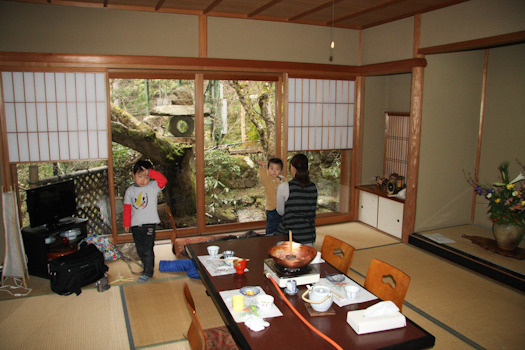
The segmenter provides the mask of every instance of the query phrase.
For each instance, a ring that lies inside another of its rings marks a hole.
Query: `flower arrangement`
[[[501,182],[495,182],[491,185],[481,185],[477,183],[470,177],[466,180],[474,187],[476,194],[484,196],[489,202],[488,212],[492,221],[495,223],[500,224],[525,226],[525,199],[524,197],[525,183],[521,183],[525,178],[521,171],[518,176],[511,181],[509,175],[509,162],[503,162],[498,168],[501,175]]]

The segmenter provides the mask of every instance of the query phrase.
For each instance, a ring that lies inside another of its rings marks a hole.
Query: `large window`
[[[2,74],[5,115],[4,129],[10,141],[7,154],[13,167],[17,167],[18,180],[20,190],[70,178],[75,178],[78,194],[78,215],[90,219],[90,233],[123,235],[123,199],[126,188],[132,185],[131,168],[138,159],[149,159],[168,179],[168,184],[159,196],[160,229],[171,230],[171,223],[163,207],[169,206],[174,216],[176,226],[181,235],[232,230],[239,224],[243,227],[263,227],[265,219],[265,195],[258,177],[258,162],[284,154],[285,168],[292,154],[285,151],[287,130],[284,134],[282,112],[288,107],[283,104],[283,78],[275,75],[247,80],[204,80],[202,91],[197,91],[193,73],[169,73],[167,79],[159,79],[159,74],[141,73],[109,73],[90,73],[14,73]],[[309,86],[319,93],[325,86],[329,92],[311,104],[303,98],[294,102],[294,132],[295,152],[306,152],[310,161],[312,179],[319,188],[319,213],[339,213],[347,211],[346,189],[340,186],[348,183],[348,161],[344,149],[351,146],[353,85],[348,82],[301,82],[301,87]],[[308,120],[306,134],[299,120]],[[106,89],[109,85],[109,101],[106,101]],[[21,190],[21,206],[24,206],[24,194]],[[28,220],[22,207],[24,225]],[[203,106],[196,106],[196,100],[203,101]],[[322,146],[303,149],[303,145]],[[195,99],[196,94],[202,94],[203,99]],[[158,237],[167,237],[169,232]]]
[[[265,220],[265,203],[264,190],[258,178],[259,161],[264,161],[275,156],[276,115],[275,81],[207,80],[205,84],[205,106],[209,106],[211,113],[210,118],[205,118],[205,155],[206,224],[210,225],[259,221]]]
[[[139,159],[152,161],[155,169],[161,172],[169,181],[159,197],[159,215],[161,219],[161,228],[170,229],[171,223],[164,210],[164,206],[168,205],[174,216],[176,227],[196,227],[195,154],[195,136],[194,123],[195,119],[194,80],[154,79],[111,79],[111,111],[116,214],[117,218],[117,232],[123,233],[122,213],[123,209],[123,198],[127,187],[133,185],[132,174],[132,166]],[[210,112],[206,111],[204,115],[208,116]]]

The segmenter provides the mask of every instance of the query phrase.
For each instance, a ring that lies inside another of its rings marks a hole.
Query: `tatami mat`
[[[509,349],[520,348],[525,342],[525,333],[520,330],[525,323],[525,300],[524,295],[504,286],[495,283],[460,267],[439,259],[425,252],[411,246],[402,243],[394,245],[386,246],[356,251],[351,269],[365,277],[371,259],[375,258],[385,261],[402,270],[411,276],[411,281],[405,300],[416,309],[483,347],[488,349],[505,348]]]
[[[119,288],[111,288],[101,294],[94,289],[86,289],[78,296],[74,295],[64,296],[53,294],[2,301],[0,309],[0,349],[37,349],[41,350],[72,349],[129,349],[126,325]]]
[[[108,276],[109,281],[114,285],[126,284],[128,283],[135,282],[141,274],[142,268],[132,261],[129,265],[122,259],[114,261],[106,261],[106,265],[109,267]],[[171,249],[171,243],[163,242],[157,242],[154,248],[155,256],[155,264],[153,280],[163,280],[163,279],[181,276],[186,276],[186,273],[182,272],[163,272],[159,271],[159,262],[162,260],[177,260]],[[131,272],[135,272],[135,275]]]
[[[182,335],[189,327],[190,319],[182,298],[182,284],[187,282],[194,297],[199,317],[205,329],[224,325],[218,312],[200,280],[189,279],[185,272],[159,272],[158,261],[176,259],[172,252],[170,243],[158,242],[155,247],[156,257],[155,275],[148,283],[136,284],[137,275],[132,274],[124,261],[107,262],[109,279],[113,284],[107,292],[99,293],[91,286],[84,287],[81,296],[60,296],[51,292],[48,280],[31,277],[29,284],[36,289],[27,297],[0,300],[0,348],[5,349],[126,349],[189,350],[189,345]],[[332,235],[351,243],[357,250],[348,276],[362,284],[372,257],[384,260],[408,273],[412,278],[403,309],[404,314],[436,337],[436,349],[521,349],[525,341],[525,334],[521,329],[525,322],[525,295],[511,288],[503,286],[456,265],[367,226],[355,222],[319,227],[315,247],[319,250],[325,235]],[[133,270],[141,270],[137,265]]]
[[[400,240],[388,235],[368,226],[355,222],[351,222],[345,223],[316,227],[317,237],[314,246],[317,250],[321,250],[322,243],[325,235],[330,235],[345,241],[352,245],[356,249],[360,249],[398,243]]]
[[[191,320],[183,300],[182,289],[185,282],[189,285],[202,326],[206,329],[225,325],[222,320],[211,300],[206,294],[203,284],[198,280],[194,280],[184,277],[162,281],[149,281],[148,283],[127,285],[123,287],[133,342],[136,347],[141,347],[154,344],[183,340],[183,333],[188,330]]]

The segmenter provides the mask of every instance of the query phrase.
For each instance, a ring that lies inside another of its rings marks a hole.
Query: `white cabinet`
[[[377,228],[398,238],[402,238],[403,203],[402,203],[379,196],[378,217]]]
[[[359,206],[358,215],[359,221],[374,227],[377,227],[378,219],[378,196],[374,194],[364,191],[360,191],[359,202]]]
[[[358,219],[362,222],[394,236],[398,238],[402,238],[402,228],[403,210],[404,204],[401,202],[383,197],[366,191],[361,190],[359,193],[359,202]]]

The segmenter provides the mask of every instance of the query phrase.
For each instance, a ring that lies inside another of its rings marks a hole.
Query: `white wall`
[[[525,172],[515,161],[518,160],[525,165],[525,44],[517,45],[490,50],[488,60],[487,96],[485,110],[485,118],[483,132],[483,142],[481,150],[480,171],[480,183],[489,184],[499,180],[499,174],[497,167],[504,161],[510,161],[509,171],[512,178],[516,177],[520,171]],[[487,208],[485,198],[477,196],[475,223],[483,226],[490,227],[491,223],[487,218],[486,212]]]
[[[521,0],[471,0],[459,4],[430,12],[422,14],[421,19],[421,39],[420,48],[429,47],[451,43],[466,41],[521,31],[525,30],[525,1]]]
[[[362,64],[370,64],[413,58],[413,36],[414,22],[413,18],[406,18],[401,20],[370,28],[366,29],[362,31]]]
[[[14,3],[2,1],[0,5],[0,51],[56,53],[100,54],[193,57],[198,57],[198,16],[176,15],[159,13],[90,8],[70,6],[54,6],[34,4]]]
[[[198,16],[95,8],[0,2],[0,51],[56,53],[137,55],[152,56],[198,57]],[[359,32],[354,30],[334,29],[335,48],[333,52],[333,61],[329,62],[330,50],[330,28],[286,23],[208,17],[208,58],[219,58],[283,61],[351,65],[358,65],[358,44]]]
[[[415,231],[420,231],[469,223],[472,192],[464,177],[463,171],[474,171],[475,164],[480,115],[483,62],[483,51],[435,55],[427,57],[428,64],[425,70],[422,112],[420,161]]]
[[[331,37],[330,28],[326,27],[274,22],[211,17],[208,20],[208,57],[213,58],[248,59],[316,63],[350,65],[358,65],[358,53],[359,31],[334,28],[333,35],[335,46],[333,53],[333,61],[329,62]]]
[[[385,127],[385,112],[410,112],[411,73],[385,76],[367,77],[365,81],[365,85],[363,138],[362,184],[374,184],[376,176],[383,176],[383,171],[384,149]]]

